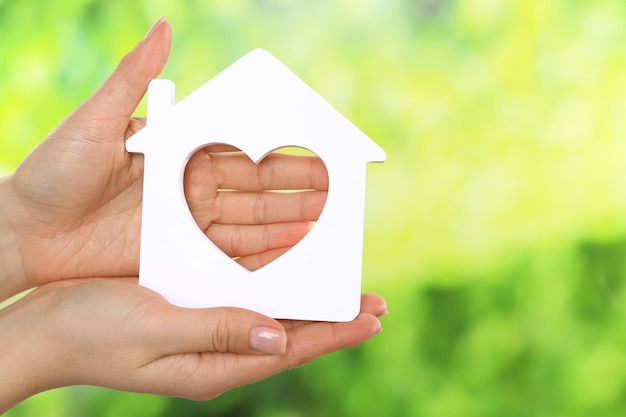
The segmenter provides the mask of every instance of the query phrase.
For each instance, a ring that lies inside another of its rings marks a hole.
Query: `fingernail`
[[[250,334],[249,344],[251,348],[262,353],[275,354],[284,354],[286,351],[287,339],[284,333],[274,329],[265,327],[257,327],[252,330]]]
[[[162,16],[154,23],[146,34],[144,38],[145,39],[149,37],[152,33],[154,33],[157,28],[166,20],[164,16]]]
[[[377,335],[383,332],[383,328],[380,322],[378,322],[373,329],[373,334],[376,335]]]
[[[381,310],[378,315],[378,317],[382,317],[387,315],[389,314],[387,305],[385,304]]]

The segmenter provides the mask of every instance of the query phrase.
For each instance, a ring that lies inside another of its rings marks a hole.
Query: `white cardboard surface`
[[[144,153],[145,161],[140,263],[140,284],[157,291],[174,304],[189,307],[236,306],[256,311],[275,318],[330,321],[349,321],[355,318],[360,308],[362,249],[366,167],[367,162],[383,162],[385,152],[268,52],[258,49],[250,52],[177,104],[174,103],[174,84],[167,80],[153,80],[148,90],[148,117],[146,127],[127,140],[126,147],[129,152]],[[303,147],[317,154],[325,163],[329,177],[329,188],[325,206],[315,226],[299,243],[283,255],[261,269],[250,271],[237,264],[212,243],[197,226],[186,203],[183,188],[183,174],[189,158],[199,149],[214,143],[225,143],[239,148],[257,163],[271,151],[288,146]]]

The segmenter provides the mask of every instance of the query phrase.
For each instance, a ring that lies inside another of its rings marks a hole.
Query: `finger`
[[[378,317],[384,316],[388,314],[388,309],[387,304],[384,298],[377,294],[371,293],[367,293],[361,295],[361,307],[360,312],[372,314]]]
[[[158,328],[158,342],[161,347],[160,356],[196,352],[211,352],[247,354],[281,354],[285,352],[287,343],[285,330],[279,322],[258,313],[238,308],[216,308],[194,309],[172,306],[161,319]]]
[[[248,156],[242,153],[229,153],[223,154],[215,153],[210,156],[214,160],[219,177],[223,178],[223,182],[219,184],[220,188],[247,191],[274,190],[313,189],[328,190],[328,176],[326,168],[321,159],[315,156],[302,156],[271,153],[256,165]]]
[[[275,260],[281,256],[291,248],[289,247],[284,247],[270,250],[263,252],[238,258],[237,261],[240,265],[249,270],[254,271],[260,268],[265,266],[271,262]]]
[[[231,357],[227,360],[217,363],[222,368],[212,369],[216,374],[223,375],[219,391],[223,392],[238,386],[254,382],[284,371],[298,367],[319,357],[338,350],[354,346],[365,341],[381,332],[382,328],[377,318],[370,314],[362,313],[355,320],[345,323],[310,322],[305,325],[292,329],[288,331],[288,346],[286,355],[261,356],[243,356]],[[214,386],[209,386],[203,381],[202,372],[206,369],[202,369],[197,375],[192,375],[198,380],[193,384],[186,385],[194,387],[196,392],[192,393],[193,397],[197,399],[207,399],[219,394]],[[208,391],[201,391],[203,386],[209,388]],[[233,366],[237,366],[237,372],[232,372]]]
[[[386,302],[380,295],[372,293],[361,294],[361,302],[360,313],[365,313],[374,315],[377,317],[381,317],[388,314],[388,310]],[[308,321],[284,320],[280,320],[281,324],[287,330],[311,323]]]
[[[170,356],[161,359],[160,364],[168,369],[177,368],[185,371],[175,376],[176,383],[169,383],[165,394],[180,396],[197,400],[207,400],[233,388],[257,381],[278,373],[301,365],[323,355],[361,343],[381,332],[382,328],[377,318],[372,313],[362,312],[354,321],[345,323],[305,322],[287,331],[288,341],[287,353],[283,355],[239,355],[228,353],[219,358],[210,354],[202,354],[198,356],[186,355],[180,357]],[[382,297],[368,294],[364,296],[364,309],[379,309]]]
[[[214,144],[205,147],[200,151],[202,152],[212,154],[210,153],[215,153],[234,152],[241,153],[241,150],[231,145],[225,144]]]
[[[217,197],[217,206],[220,210],[213,222],[219,224],[264,224],[286,222],[316,221],[319,217],[325,204],[327,191],[303,191],[301,192],[289,192],[285,193],[275,192],[250,193],[246,192],[220,192]]]
[[[320,158],[315,156],[290,155],[273,152],[256,165],[246,154],[229,145],[213,145],[204,148],[194,154],[187,165],[186,174],[186,182],[197,183],[205,183],[209,179],[214,180],[216,188],[250,191],[269,190],[292,190],[311,189],[328,190],[328,174],[325,166]],[[207,178],[210,174],[214,178]]]
[[[360,313],[352,322],[314,322],[292,328],[287,330],[288,345],[287,352],[289,359],[285,365],[287,369],[295,368],[320,356],[334,351],[355,346],[382,332],[382,326],[378,318],[370,313]]]
[[[301,240],[311,230],[311,223],[307,222],[292,222],[288,223],[280,223],[265,225],[214,225],[208,228],[206,234],[209,239],[219,248],[230,257],[237,257],[246,256],[259,253],[278,248],[291,247]]]
[[[82,112],[86,111],[90,114],[98,114],[99,119],[110,120],[118,120],[122,123],[126,123],[131,115],[146,92],[149,82],[160,74],[166,62],[169,53],[171,41],[171,27],[165,19],[161,18],[154,25],[147,36],[135,46],[135,48],[125,55],[115,70],[97,91],[75,112],[74,117],[81,117]]]
[[[292,327],[287,321],[282,323],[287,332],[288,342],[287,354],[289,358],[286,369],[297,367],[320,356],[337,350],[351,347],[361,343],[382,332],[383,329],[378,316],[387,314],[387,306],[383,298],[376,294],[363,294],[361,298],[361,310],[358,316],[351,322],[308,322],[296,321]]]

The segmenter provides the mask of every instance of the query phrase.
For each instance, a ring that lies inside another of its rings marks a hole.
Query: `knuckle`
[[[230,237],[230,252],[231,256],[237,256],[240,254],[243,243],[242,232],[240,227],[235,227]]]
[[[213,349],[216,352],[224,353],[229,351],[231,347],[231,330],[229,324],[223,320],[219,320],[213,329],[211,340]]]
[[[254,220],[256,224],[264,224],[265,222],[267,211],[267,206],[266,201],[263,194],[261,193],[256,195],[253,204]]]

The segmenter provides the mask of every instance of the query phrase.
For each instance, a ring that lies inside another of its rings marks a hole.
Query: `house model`
[[[173,304],[188,307],[234,306],[253,310],[275,318],[329,321],[350,321],[358,315],[360,304],[366,166],[368,162],[385,160],[384,151],[267,51],[258,49],[250,52],[180,102],[174,103],[174,84],[167,80],[152,80],[148,90],[147,126],[126,141],[127,151],[145,155],[139,283],[161,294]],[[326,166],[329,178],[329,188],[324,208],[314,227],[300,242],[277,259],[257,270],[251,271],[239,265],[213,244],[198,227],[190,212],[183,191],[184,170],[191,156],[199,149],[214,143],[228,144],[240,149],[257,163],[272,151],[289,146],[303,147],[318,155]]]

